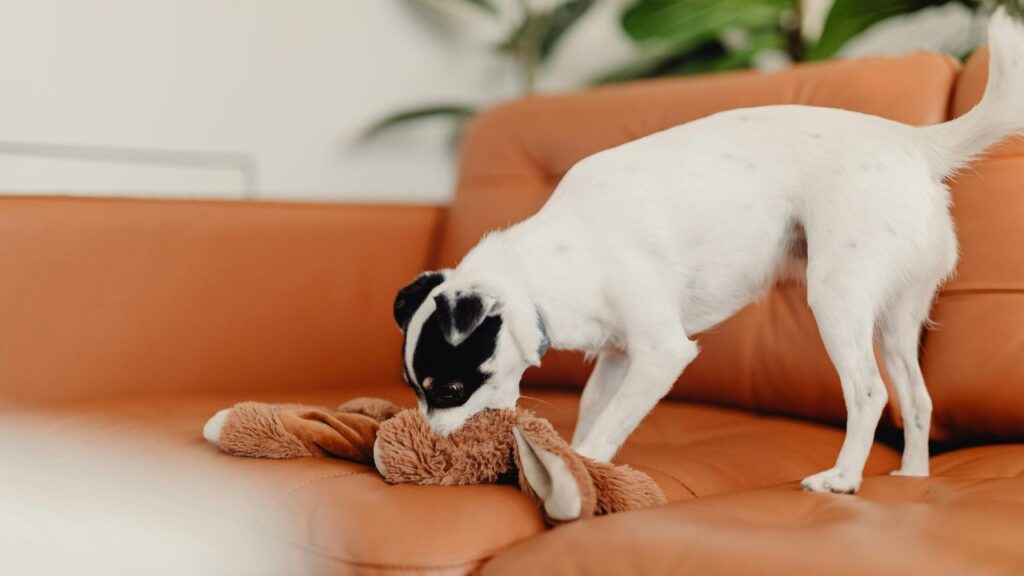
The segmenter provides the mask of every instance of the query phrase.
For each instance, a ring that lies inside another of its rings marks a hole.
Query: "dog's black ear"
[[[413,315],[433,289],[444,281],[446,275],[442,272],[425,272],[420,275],[411,283],[399,291],[394,301],[393,310],[396,322],[402,331],[406,330]]]
[[[494,298],[477,292],[467,291],[456,291],[452,292],[443,292],[435,296],[436,312],[445,339],[453,346],[458,346],[482,324],[486,318],[496,312],[497,302]]]

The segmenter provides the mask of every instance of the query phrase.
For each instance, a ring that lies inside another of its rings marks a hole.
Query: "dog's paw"
[[[860,476],[852,477],[836,467],[828,470],[815,474],[804,479],[801,483],[805,491],[820,492],[828,492],[840,494],[854,494],[859,489],[862,479]]]
[[[231,409],[227,408],[219,411],[207,421],[203,428],[203,436],[208,442],[220,449],[220,442],[221,434],[224,424]]]

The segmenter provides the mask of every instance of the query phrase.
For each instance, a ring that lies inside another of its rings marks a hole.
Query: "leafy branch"
[[[559,3],[552,8],[535,8],[526,0],[518,0],[518,23],[505,33],[504,37],[489,47],[492,52],[514,63],[519,75],[520,95],[530,94],[536,90],[537,75],[566,34],[573,26],[594,4],[596,0],[570,0]],[[369,139],[391,130],[411,123],[429,119],[446,118],[452,120],[456,135],[462,126],[475,114],[475,108],[461,104],[442,103],[398,111],[376,121],[363,132],[362,139]],[[444,16],[444,8],[461,4],[460,10],[475,10],[477,17],[485,16],[493,19],[495,24],[510,17],[489,0],[417,0],[424,6],[441,12],[440,16]]]

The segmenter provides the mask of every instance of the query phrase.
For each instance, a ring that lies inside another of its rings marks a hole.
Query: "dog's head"
[[[394,317],[404,334],[403,350],[404,378],[416,393],[420,407],[434,431],[444,434],[457,430],[471,416],[485,409],[513,408],[519,396],[519,380],[529,365],[538,365],[546,345],[546,335],[538,323],[536,310],[530,305],[517,304],[508,298],[451,280],[452,270],[423,273],[398,293],[394,303]]]

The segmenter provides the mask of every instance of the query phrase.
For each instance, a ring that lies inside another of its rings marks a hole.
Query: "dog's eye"
[[[435,396],[440,400],[449,402],[457,400],[461,397],[464,388],[462,382],[449,382],[436,387]]]

